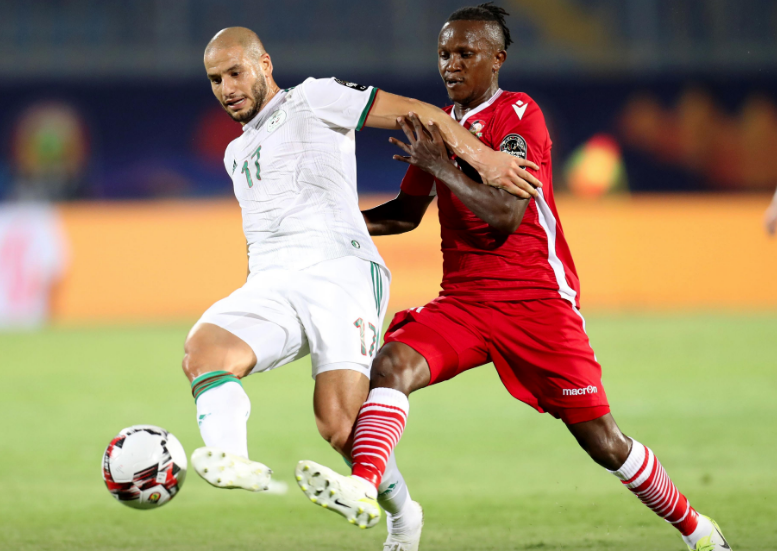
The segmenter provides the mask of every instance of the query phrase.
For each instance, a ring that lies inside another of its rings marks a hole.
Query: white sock
[[[422,517],[417,514],[418,509],[412,506],[412,501],[405,481],[397,466],[393,451],[389,457],[384,475],[378,490],[378,503],[386,512],[388,534],[399,534],[416,529],[422,521]]]
[[[387,513],[396,514],[401,511],[406,502],[410,501],[410,495],[407,486],[403,477],[397,466],[394,453],[392,452],[389,457],[386,465],[386,469],[381,482],[378,488],[378,501],[380,505]]]
[[[246,423],[251,411],[250,400],[240,384],[236,382],[228,382],[202,392],[197,399],[197,418],[203,440],[207,446],[218,448],[233,454],[248,458],[247,443],[247,430]]]

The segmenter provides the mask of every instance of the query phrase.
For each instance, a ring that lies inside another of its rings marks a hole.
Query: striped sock
[[[387,388],[376,388],[371,391],[357,418],[352,451],[353,465],[352,474],[365,479],[378,488],[384,475],[389,457],[401,437],[404,430],[409,409],[409,402],[407,396],[401,392]]]
[[[196,402],[200,395],[204,392],[228,382],[236,382],[242,386],[240,380],[233,373],[225,371],[211,371],[203,374],[194,379],[191,384],[192,394]]]
[[[632,449],[624,465],[617,471],[609,471],[616,475],[626,487],[654,512],[676,527],[684,537],[693,533],[699,521],[699,515],[690,505],[686,497],[679,492],[652,451],[632,438]]]

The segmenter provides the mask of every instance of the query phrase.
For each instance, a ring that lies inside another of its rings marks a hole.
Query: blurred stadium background
[[[0,4],[0,324],[0,370],[13,384],[0,385],[0,410],[14,419],[26,412],[68,410],[64,418],[93,424],[66,455],[77,482],[95,476],[100,447],[125,424],[161,420],[190,449],[199,444],[185,387],[175,367],[188,325],[209,305],[243,284],[246,263],[240,216],[222,161],[225,145],[240,132],[213,98],[202,68],[202,49],[213,34],[223,27],[240,24],[258,31],[274,61],[276,82],[291,87],[309,76],[335,76],[443,105],[448,101],[435,67],[436,36],[448,14],[466,3],[460,0],[311,1],[213,0],[3,0]],[[774,447],[775,409],[766,392],[777,387],[773,371],[777,322],[777,245],[763,230],[762,217],[777,183],[777,4],[772,0],[501,0],[515,39],[501,76],[502,88],[527,92],[543,107],[554,143],[554,180],[561,217],[581,276],[583,312],[601,323],[588,324],[601,358],[622,362],[604,370],[623,394],[615,400],[633,426],[668,439],[668,463],[693,460],[686,450],[690,432],[695,446],[706,446],[697,431],[728,430],[759,477],[759,503],[774,502],[777,478],[762,462],[763,445]],[[376,241],[393,273],[391,310],[421,305],[437,294],[441,271],[436,213],[432,210],[417,232]],[[130,543],[132,522],[96,513],[109,498],[101,494],[36,536],[30,532],[36,507],[5,509],[7,549],[80,549],[78,511],[95,519],[93,528]],[[360,195],[365,206],[383,200],[397,191],[405,166],[393,161],[386,132],[367,129],[356,137]],[[521,438],[542,446],[549,421],[515,409],[491,376],[472,375],[483,411],[522,424]],[[56,424],[36,413],[0,443],[6,457],[26,461],[20,446],[52,454],[36,437],[68,447]],[[725,481],[710,504],[734,503],[737,489],[754,483],[731,474],[742,458],[732,452],[703,472],[688,472],[686,483],[703,491],[713,479]],[[557,537],[593,529],[579,518],[567,529],[543,518],[540,507],[527,540],[509,536],[493,549],[559,548]],[[686,416],[696,388],[712,398],[707,417],[697,412],[687,433],[668,435],[654,424],[673,425],[675,416],[657,417],[648,398],[629,399],[638,384],[650,389],[657,402]],[[675,537],[634,506],[632,525],[612,521],[613,536],[585,548],[615,549],[622,525],[663,537],[680,550]],[[80,409],[57,395],[58,367],[86,383]],[[306,451],[323,454],[308,413],[288,420],[288,433],[307,434]],[[449,532],[430,532],[431,541],[457,550],[451,519],[467,518],[460,506],[438,520]],[[680,390],[668,390],[642,377],[654,365],[667,378],[681,371]],[[136,397],[96,400],[104,420],[87,411],[88,397],[120,390]],[[432,419],[443,418],[445,389],[435,389],[426,403]],[[289,403],[297,380],[269,377]],[[488,549],[487,536],[473,528],[469,549]],[[777,549],[777,533],[772,525],[768,546],[753,540],[746,549]],[[40,392],[21,392],[23,374],[33,373]],[[540,498],[552,518],[565,496]],[[770,528],[765,516],[742,514],[742,523]],[[228,517],[233,502],[203,490]],[[24,491],[16,477],[1,477],[0,488]],[[96,539],[95,549],[124,549],[112,539]],[[137,370],[137,374],[105,378],[105,368]],[[704,372],[734,393],[721,396],[714,381],[698,382]],[[745,422],[764,441],[744,438]],[[267,549],[282,549],[282,531]],[[35,490],[44,493],[51,483],[44,477]],[[161,535],[157,545],[178,549]],[[526,468],[544,468],[535,456]],[[581,495],[570,507],[589,505]],[[489,435],[473,422],[472,434]],[[147,389],[148,377],[163,389]],[[284,451],[296,461],[298,448]]]

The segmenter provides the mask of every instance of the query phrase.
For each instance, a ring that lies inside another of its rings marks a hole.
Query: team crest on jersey
[[[483,131],[485,127],[485,122],[481,120],[475,120],[470,126],[469,131],[473,134],[479,138],[482,138]]]
[[[366,91],[368,87],[366,86],[347,81],[342,80],[337,78],[334,78],[335,82],[344,86],[360,91]]]
[[[272,133],[274,131],[285,122],[287,115],[284,110],[278,110],[271,116],[267,124],[266,129],[268,133]]]
[[[499,150],[522,159],[527,159],[527,145],[525,139],[521,136],[517,134],[509,134],[501,142]]]

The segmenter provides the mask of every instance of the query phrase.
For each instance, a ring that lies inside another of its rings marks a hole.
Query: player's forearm
[[[447,113],[435,106],[421,101],[391,94],[381,90],[377,95],[372,109],[366,122],[366,126],[388,129],[396,129],[400,127],[396,119],[407,115],[410,111],[416,113],[424,124],[434,121],[437,125],[449,149],[465,160],[479,172],[491,162],[498,153],[484,144],[464,128]]]
[[[390,235],[405,233],[411,231],[417,227],[420,220],[408,219],[403,214],[398,207],[395,200],[393,200],[362,212],[369,234],[373,236]]]
[[[493,228],[503,233],[514,233],[519,227],[528,204],[529,199],[521,199],[501,190],[475,182],[451,163],[442,163],[434,171],[435,177],[447,185],[450,190],[480,219]]]

